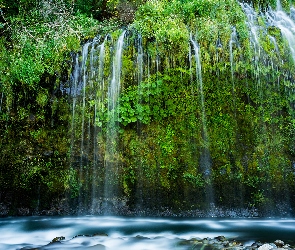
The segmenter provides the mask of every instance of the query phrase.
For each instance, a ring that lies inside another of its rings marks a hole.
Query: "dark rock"
[[[215,239],[222,242],[226,241],[226,238],[223,236],[218,236],[213,239]]]
[[[9,210],[8,206],[4,205],[6,204],[0,203],[0,217],[2,217],[3,215],[3,217],[8,215],[9,211]]]
[[[261,242],[256,242],[251,245],[252,246],[257,248],[263,245]]]
[[[273,243],[278,247],[283,247],[284,246],[284,242],[281,240],[277,240]]]
[[[66,239],[65,238],[64,236],[59,236],[61,237],[56,237],[50,242],[52,243],[59,242]]]
[[[27,216],[31,215],[30,210],[29,208],[21,207],[22,208],[18,208],[17,213],[18,216]]]
[[[92,235],[95,236],[106,236],[107,238],[108,234],[104,233],[96,233]]]
[[[135,239],[150,239],[150,238],[139,235],[135,236]]]

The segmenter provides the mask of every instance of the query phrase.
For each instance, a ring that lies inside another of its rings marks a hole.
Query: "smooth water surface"
[[[153,218],[115,217],[84,216],[82,217],[24,217],[0,218],[0,249],[6,250],[15,249],[29,249],[44,246],[40,249],[126,249],[130,250],[151,249],[186,249],[176,244],[182,239],[214,237],[222,235],[228,238],[235,239],[247,245],[255,241],[268,242],[273,242],[278,239],[285,241],[287,243],[294,245],[295,239],[295,219],[195,219],[191,218],[183,219]],[[65,240],[60,243],[48,245],[54,238],[64,236]],[[85,237],[90,235],[97,235],[92,237]],[[102,236],[103,233],[109,236]]]

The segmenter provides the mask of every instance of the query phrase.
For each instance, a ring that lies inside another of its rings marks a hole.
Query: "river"
[[[254,241],[269,242],[273,242],[278,239],[282,240],[286,243],[294,245],[295,239],[295,219],[247,219],[243,218],[237,219],[223,219],[210,218],[206,219],[184,218],[155,218],[133,217],[97,216],[57,217],[39,217],[9,217],[0,219],[0,249],[6,250],[17,249],[30,249],[34,248],[43,249],[126,249],[130,250],[151,249],[189,249],[177,244],[184,239],[214,237],[222,235],[228,238],[237,240],[245,245],[251,245]],[[48,244],[56,237],[62,236],[66,238],[55,244]]]

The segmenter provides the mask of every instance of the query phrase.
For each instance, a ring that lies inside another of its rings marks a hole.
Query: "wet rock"
[[[281,240],[277,240],[273,243],[278,247],[283,247],[284,246],[284,242]]]
[[[59,242],[66,239],[65,238],[64,236],[59,236],[61,237],[56,237],[50,242],[52,243]]]
[[[226,238],[223,236],[218,236],[213,239],[215,239],[222,242],[226,241]]]
[[[109,235],[105,233],[96,233],[91,236],[103,236],[107,237]]]
[[[4,205],[6,204],[0,203],[0,217],[2,217],[3,215],[3,217],[8,215],[9,211],[9,210],[8,206]]]
[[[252,244],[251,247],[256,248],[258,248],[263,245],[263,244],[259,242],[256,242]]]
[[[71,239],[74,239],[80,237],[84,237],[86,235],[76,235]]]
[[[139,235],[135,236],[135,239],[143,240],[144,239],[150,239],[150,238]]]
[[[30,213],[30,209],[29,208],[21,207],[22,208],[18,208],[17,213],[18,216],[27,216],[32,215]]]

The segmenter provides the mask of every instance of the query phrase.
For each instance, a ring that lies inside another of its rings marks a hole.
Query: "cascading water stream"
[[[241,4],[244,11],[248,19],[247,23],[250,31],[249,34],[251,43],[254,50],[255,60],[255,66],[258,62],[263,67],[269,70],[269,73],[261,72],[259,67],[256,66],[257,83],[258,88],[259,101],[261,116],[259,127],[261,135],[262,133],[260,145],[266,144],[270,140],[271,136],[267,134],[267,128],[269,125],[267,121],[269,110],[276,110],[276,106],[275,102],[280,102],[280,92],[284,91],[288,95],[288,91],[286,88],[286,81],[288,81],[288,77],[281,77],[280,71],[285,63],[281,56],[280,50],[275,37],[268,34],[268,30],[264,28],[269,27],[273,30],[277,30],[288,44],[291,57],[291,61],[295,62],[295,22],[282,10],[281,1],[277,0],[276,10],[269,8],[269,10],[260,14],[265,23],[265,27],[260,26],[257,21],[258,15],[250,5],[246,4]],[[264,147],[263,156],[261,159],[261,163],[262,167],[268,168],[271,153],[269,148]],[[267,38],[272,48],[272,53],[266,53],[262,48],[258,40]],[[273,191],[269,184],[265,183],[261,186],[264,189],[265,195],[269,200],[273,199]],[[267,105],[265,103],[269,102],[264,95],[266,89],[269,91],[274,91],[278,93],[273,98],[273,102]],[[272,113],[272,119],[277,119],[277,116],[282,116],[281,109],[277,113]],[[287,198],[285,201],[286,206],[289,206],[290,202]],[[259,84],[263,82],[267,83],[263,87]],[[285,192],[288,193],[288,186],[285,187]],[[261,87],[265,91],[259,91]],[[273,128],[275,129],[274,123],[272,123]],[[272,85],[268,83],[274,83]],[[284,86],[284,90],[283,90],[282,86]]]
[[[295,61],[295,24],[293,20],[283,11],[281,6],[280,1],[277,1],[277,10],[275,10],[275,11],[271,9],[267,12],[266,13],[266,17],[269,24],[274,26],[280,29],[282,36],[285,38],[288,43],[291,54],[294,63]]]
[[[293,10],[291,7],[291,11],[290,16],[285,13],[282,8],[280,0],[277,0],[276,11],[270,8],[265,14],[268,25],[275,27],[279,29],[282,36],[287,42],[288,48],[291,55],[291,62],[295,65],[295,23],[293,18],[292,20]],[[294,85],[290,82],[288,80],[289,77],[284,77],[284,80],[280,80],[279,74],[277,74],[277,91],[280,91],[280,85],[284,85],[284,92],[290,97],[287,99],[291,100],[294,99]],[[280,58],[280,52],[276,43],[275,38],[273,42],[278,59],[278,64],[275,72],[279,72],[279,66],[286,63]],[[289,192],[289,188],[286,184],[285,189],[286,194],[290,193]],[[290,205],[290,199],[286,198],[286,204]],[[290,105],[292,108],[292,101],[290,101]],[[294,112],[290,112],[293,113],[293,118],[294,120]],[[286,197],[290,197],[287,194]],[[281,113],[280,111],[280,115],[282,115]]]
[[[106,212],[111,212],[111,207],[107,205],[112,203],[121,195],[119,191],[123,189],[119,179],[123,171],[119,168],[122,151],[119,146],[119,97],[121,89],[121,76],[124,41],[127,32],[123,30],[116,43],[109,42],[114,49],[107,50],[109,45],[108,36],[102,41],[97,38],[83,46],[80,62],[77,55],[75,59],[75,67],[72,74],[72,80],[73,89],[72,94],[73,100],[72,121],[71,125],[73,133],[71,152],[75,150],[73,141],[76,140],[76,158],[79,166],[80,182],[91,180],[85,190],[92,185],[91,206],[93,211],[102,211],[98,209],[103,198]],[[280,48],[276,42],[277,37],[269,35],[267,29],[259,25],[257,18],[266,17],[268,24],[276,27],[281,30],[291,30],[282,33],[288,42],[291,52],[295,30],[293,21],[279,7],[276,11],[270,10],[264,14],[257,14],[250,5],[243,3],[241,5],[246,14],[249,31],[250,44],[252,49],[250,68],[246,73],[239,74],[240,63],[238,53],[243,50],[243,46],[239,46],[238,30],[233,27],[228,45],[230,69],[228,67],[229,89],[232,88],[233,108],[229,114],[232,120],[233,134],[240,133],[237,120],[240,114],[238,108],[240,91],[244,91],[248,96],[248,103],[245,99],[246,105],[251,105],[253,100],[260,113],[254,127],[260,135],[256,147],[262,145],[269,140],[268,130],[270,126],[266,123],[264,114],[270,109],[274,110],[274,104],[265,105],[268,91],[273,91],[272,86],[263,83],[276,83],[278,93],[282,87],[282,78],[279,72],[281,63],[280,54]],[[192,111],[195,120],[199,117],[201,129],[197,126],[187,128],[193,132],[187,138],[196,144],[190,148],[190,152],[199,163],[199,167],[196,172],[202,174],[205,184],[206,201],[208,205],[214,205],[214,197],[218,193],[213,191],[212,164],[213,153],[209,149],[210,143],[207,126],[206,109],[207,88],[203,89],[203,80],[207,84],[207,75],[202,75],[201,54],[199,45],[191,35],[190,39],[189,62],[189,74],[192,99],[197,101],[200,106]],[[177,68],[177,62],[159,49],[157,43],[152,44],[157,48],[149,53],[148,48],[143,47],[143,38],[139,35],[134,42],[135,47],[131,48],[133,52],[130,62],[134,67],[132,74],[132,87],[137,85],[137,97],[132,105],[140,107],[143,102],[152,105],[148,100],[155,97],[149,94],[145,100],[141,100],[142,87],[147,87],[151,82],[156,93],[161,92],[162,85],[167,79],[161,78],[170,72],[166,68]],[[135,197],[135,206],[141,208],[145,202],[146,190],[143,161],[142,155],[134,157],[134,185],[129,190]],[[136,140],[140,146],[144,141],[141,130],[146,128],[137,120],[137,125],[133,123],[135,131],[137,130]],[[267,166],[269,160],[267,147],[264,147],[259,165]],[[162,179],[161,161],[155,161],[156,172],[155,176],[156,182]],[[273,52],[271,56],[263,48],[262,39],[266,39]],[[238,85],[243,81],[243,77],[249,78],[250,87],[247,84],[246,90]],[[153,153],[162,157],[161,153],[155,146]],[[155,190],[155,200],[160,198],[160,191]],[[216,74],[222,78],[224,73],[220,70]],[[87,170],[84,166],[88,164],[93,170]],[[199,142],[196,135],[201,130]],[[235,170],[233,166],[229,171],[233,174]],[[161,125],[156,124],[158,130],[162,129]],[[208,115],[208,124],[212,120]],[[234,141],[228,147],[234,147]],[[157,143],[161,145],[160,139]],[[256,97],[251,96],[252,92]],[[182,72],[180,78],[182,82]],[[211,98],[210,93],[207,98]]]
[[[234,56],[233,52],[234,48],[238,46],[238,39],[236,29],[237,28],[233,27],[229,43],[229,47],[230,51],[229,50],[230,56],[231,74],[232,87],[233,105],[234,112],[236,118],[236,105],[235,86],[234,71],[235,73],[234,60]]]
[[[249,36],[251,45],[253,49],[253,54],[254,70],[253,68],[254,74],[255,79],[256,77],[257,87],[257,91],[261,93],[260,90],[260,66],[259,64],[261,60],[261,47],[259,39],[259,35],[261,32],[261,28],[262,28],[258,23],[258,16],[257,14],[251,5],[247,3],[240,3],[241,6],[247,18],[247,22],[246,22],[249,29]]]
[[[83,157],[85,153],[84,142],[84,136],[85,118],[86,98],[86,86],[88,78],[87,71],[87,64],[86,66],[88,55],[88,49],[91,43],[89,42],[83,46],[82,55],[82,60],[81,64],[82,64],[81,68],[82,74],[82,95],[83,93],[82,100],[82,112],[81,117],[82,115],[81,132],[82,130],[81,137],[81,155],[80,168],[82,168],[83,168]],[[81,170],[80,174],[81,173],[83,172],[82,169]]]
[[[80,161],[79,178],[82,183],[89,178],[86,177],[88,177],[86,171],[84,171],[84,165],[87,161],[88,163],[88,153],[87,146],[85,147],[85,123],[86,101],[86,88],[88,80],[87,63],[88,57],[89,47],[91,44],[91,42],[87,42],[83,47],[82,52],[81,70],[82,78],[81,87],[82,93],[82,97],[81,124],[81,133],[80,154]],[[82,192],[82,189],[80,189],[79,200],[79,211],[83,212],[84,206],[84,196]]]
[[[139,34],[137,38],[137,61],[136,59],[137,65],[136,64],[137,70],[137,76],[138,94],[137,92],[138,98],[138,108],[141,104],[142,102],[142,98],[141,91],[142,93],[141,85],[143,80],[144,66],[144,60],[143,62],[144,57],[144,53],[142,41],[142,36]],[[138,167],[137,165],[138,171],[137,176],[140,181],[138,182],[136,190],[138,199],[137,204],[140,208],[141,207],[143,203],[142,198],[143,188],[142,183],[143,179],[142,158],[140,158],[138,162]],[[142,126],[141,121],[137,121],[137,133],[140,137],[141,136],[142,130]]]
[[[235,91],[234,74],[234,56],[233,54],[234,44],[236,47],[238,42],[236,29],[237,28],[233,27],[229,43],[230,55],[231,74],[232,85],[233,95]]]
[[[118,114],[119,105],[118,100],[119,95],[121,86],[121,73],[122,59],[124,40],[125,35],[126,31],[123,31],[118,40],[116,45],[115,54],[113,59],[112,70],[112,78],[109,85],[108,90],[108,119],[106,139],[105,167],[105,178],[104,195],[105,199],[116,197],[118,189],[118,164],[119,159],[118,152]]]
[[[143,50],[142,39],[141,35],[138,35],[137,50],[137,65],[138,71],[137,69],[138,73],[137,71],[138,79],[138,85],[142,82],[143,78],[143,58],[144,54]]]
[[[80,67],[78,57],[78,55],[76,55],[75,58],[75,64],[72,76],[73,87],[71,88],[72,102],[72,111],[71,130],[71,142],[70,151],[73,157],[74,144],[75,140],[75,131],[76,133],[75,125],[76,107],[77,97],[78,93],[78,88],[80,72]],[[73,161],[73,159],[70,160]]]
[[[207,203],[210,207],[214,205],[214,199],[213,188],[211,182],[211,159],[209,147],[209,139],[207,130],[205,105],[203,89],[202,72],[200,54],[200,50],[199,46],[195,40],[193,38],[191,34],[190,40],[194,50],[194,55],[196,67],[196,77],[198,82],[200,98],[201,106],[201,113],[202,131],[202,135],[203,145],[200,151],[200,161],[199,159],[200,168],[203,173],[204,177],[206,180],[206,188],[205,188]]]
[[[97,85],[93,91],[95,96],[94,113],[94,122],[93,145],[93,166],[92,189],[92,211],[95,212],[98,206],[97,202],[100,196],[101,196],[100,192],[99,181],[100,178],[98,168],[100,167],[99,162],[102,162],[101,155],[98,153],[101,152],[98,139],[98,133],[103,131],[101,129],[102,123],[100,120],[98,115],[99,111],[105,112],[104,107],[105,94],[104,77],[105,44],[107,40],[108,34],[102,43],[96,48],[99,52],[98,58],[95,58],[99,60],[98,68],[96,77]]]

